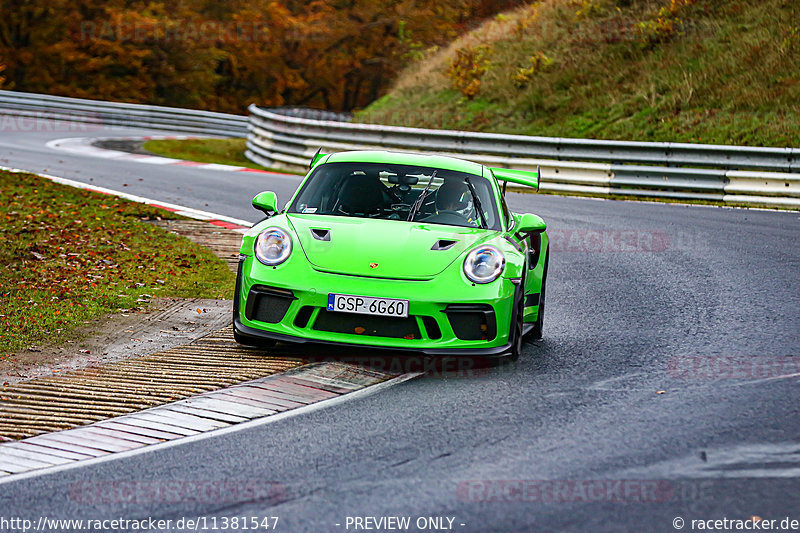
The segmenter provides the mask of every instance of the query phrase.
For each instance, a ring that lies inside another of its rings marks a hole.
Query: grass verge
[[[142,147],[149,152],[161,156],[204,163],[212,163],[236,166],[281,173],[287,173],[287,171],[261,166],[251,161],[244,156],[246,148],[246,138],[226,138],[224,139],[194,139],[178,140],[174,139],[152,140],[145,142]]]
[[[4,244],[0,250],[0,364],[13,352],[35,343],[64,341],[75,327],[106,314],[138,307],[154,296],[210,298],[231,298],[235,278],[225,264],[208,250],[185,239],[142,221],[159,218],[181,218],[168,212],[118,198],[57,184],[35,175],[0,170],[0,231]]]

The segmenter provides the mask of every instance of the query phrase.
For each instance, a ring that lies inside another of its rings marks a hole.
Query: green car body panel
[[[448,157],[376,151],[358,151],[316,156],[308,174],[283,211],[267,217],[246,232],[241,244],[234,308],[234,332],[238,341],[248,344],[273,341],[334,343],[424,352],[433,355],[459,354],[504,355],[513,349],[517,309],[522,308],[525,334],[537,323],[548,254],[548,240],[543,221],[535,215],[515,215],[505,208],[501,188],[491,169],[479,164]],[[466,182],[486,180],[498,221],[493,229],[432,223],[421,220],[391,219],[296,212],[289,210],[315,172],[334,163],[402,165],[462,173],[473,177]],[[329,294],[355,295],[371,298],[408,300],[407,318],[380,318],[328,310]],[[501,275],[489,283],[475,283],[466,276],[464,261],[471,250],[488,245],[500,250],[505,260]],[[257,237],[268,228],[279,228],[291,237],[291,254],[279,265],[266,265],[254,255]],[[515,171],[500,178],[528,185],[538,184],[538,174]],[[275,197],[262,193],[253,200],[255,206],[276,208]],[[387,322],[388,335],[372,327]],[[520,233],[519,228],[533,228],[531,232]],[[438,242],[453,243],[437,249]],[[342,326],[341,315],[348,315]]]

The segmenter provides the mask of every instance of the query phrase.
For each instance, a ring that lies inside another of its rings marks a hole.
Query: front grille
[[[496,336],[496,321],[493,309],[490,305],[482,304],[451,304],[444,310],[456,337],[462,340],[493,340]]]
[[[245,315],[248,320],[253,320],[268,323],[278,323],[283,319],[290,306],[292,301],[296,299],[291,291],[272,288],[258,285],[250,289],[245,310]]]
[[[377,316],[335,312],[331,312],[325,309],[321,309],[313,325],[313,329],[320,331],[383,337],[413,339],[422,338],[414,316],[403,318]]]

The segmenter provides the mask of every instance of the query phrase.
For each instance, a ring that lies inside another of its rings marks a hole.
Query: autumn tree
[[[185,0],[169,2],[135,0],[0,0],[0,57],[6,58],[9,89],[91,98],[199,108],[242,113],[249,102],[273,106],[304,105],[340,110],[360,108],[379,96],[409,59],[431,46],[447,42],[477,18],[486,16],[513,3],[484,0],[446,0],[436,3],[413,0],[237,0]]]

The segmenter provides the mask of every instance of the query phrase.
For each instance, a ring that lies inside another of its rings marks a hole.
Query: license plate
[[[408,300],[385,298],[377,298],[371,297],[329,293],[328,300],[327,310],[332,311],[392,317],[407,317],[409,304]]]

